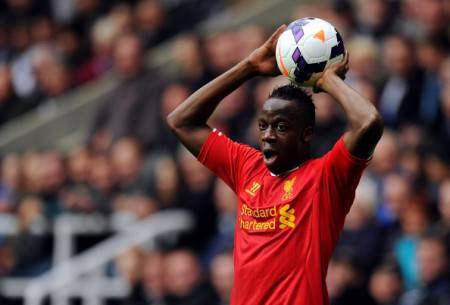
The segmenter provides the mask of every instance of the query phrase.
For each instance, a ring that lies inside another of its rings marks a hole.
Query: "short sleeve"
[[[344,137],[342,136],[336,143],[332,149],[325,155],[324,172],[324,180],[327,184],[327,186],[332,194],[337,199],[335,202],[340,204],[344,209],[345,215],[353,201],[356,188],[360,180],[362,174],[369,162],[369,160],[359,158],[352,155],[345,146]]]
[[[250,158],[259,152],[250,146],[237,143],[233,141],[221,132],[215,129],[213,129],[204,144],[198,156],[198,160],[213,172],[232,188],[236,193],[242,174],[242,167]]]
[[[316,203],[318,211],[318,219],[321,231],[320,237],[324,252],[324,256],[326,263],[332,254],[344,225],[345,218],[354,200],[356,188],[361,178],[362,173],[368,164],[368,160],[361,159],[354,156],[350,153],[345,145],[343,136],[341,137],[330,151],[321,158],[322,166],[322,173],[318,182],[319,186]]]

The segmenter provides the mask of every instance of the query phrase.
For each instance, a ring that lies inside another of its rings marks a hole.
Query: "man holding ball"
[[[351,206],[359,180],[383,131],[382,119],[374,106],[342,81],[348,69],[348,53],[342,61],[327,68],[315,84],[315,92],[322,91],[334,97],[346,115],[350,128],[323,157],[314,160],[310,156],[310,145],[313,135],[315,120],[315,109],[310,97],[301,89],[292,85],[276,88],[264,104],[259,117],[259,142],[261,151],[232,141],[219,131],[210,128],[207,124],[208,119],[222,99],[246,81],[256,76],[275,76],[280,74],[276,64],[275,51],[277,40],[287,26],[283,25],[261,46],[245,59],[194,93],[168,116],[168,124],[180,140],[200,161],[228,184],[236,192],[238,200],[234,255],[235,274],[231,305],[324,305],[329,303],[325,281],[328,264],[342,229],[345,217]]]

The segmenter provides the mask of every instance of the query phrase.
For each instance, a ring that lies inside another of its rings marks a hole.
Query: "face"
[[[306,127],[306,125],[302,120],[297,106],[295,102],[274,98],[269,98],[264,104],[258,120],[259,134],[259,141],[265,164],[272,173],[278,174],[298,166],[302,158],[308,151],[310,142],[312,135],[312,127]]]

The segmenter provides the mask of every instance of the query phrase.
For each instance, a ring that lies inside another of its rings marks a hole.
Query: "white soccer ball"
[[[320,77],[325,68],[334,63],[342,60],[345,50],[342,38],[333,25],[322,19],[311,17],[296,20],[291,23],[279,37],[276,48],[276,60],[281,73],[297,85],[304,87],[312,87]]]

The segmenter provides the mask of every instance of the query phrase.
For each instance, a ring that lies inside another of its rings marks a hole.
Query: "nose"
[[[269,126],[269,127],[264,130],[262,134],[262,141],[266,142],[271,143],[275,142],[276,138],[276,136],[275,132],[273,128]]]

